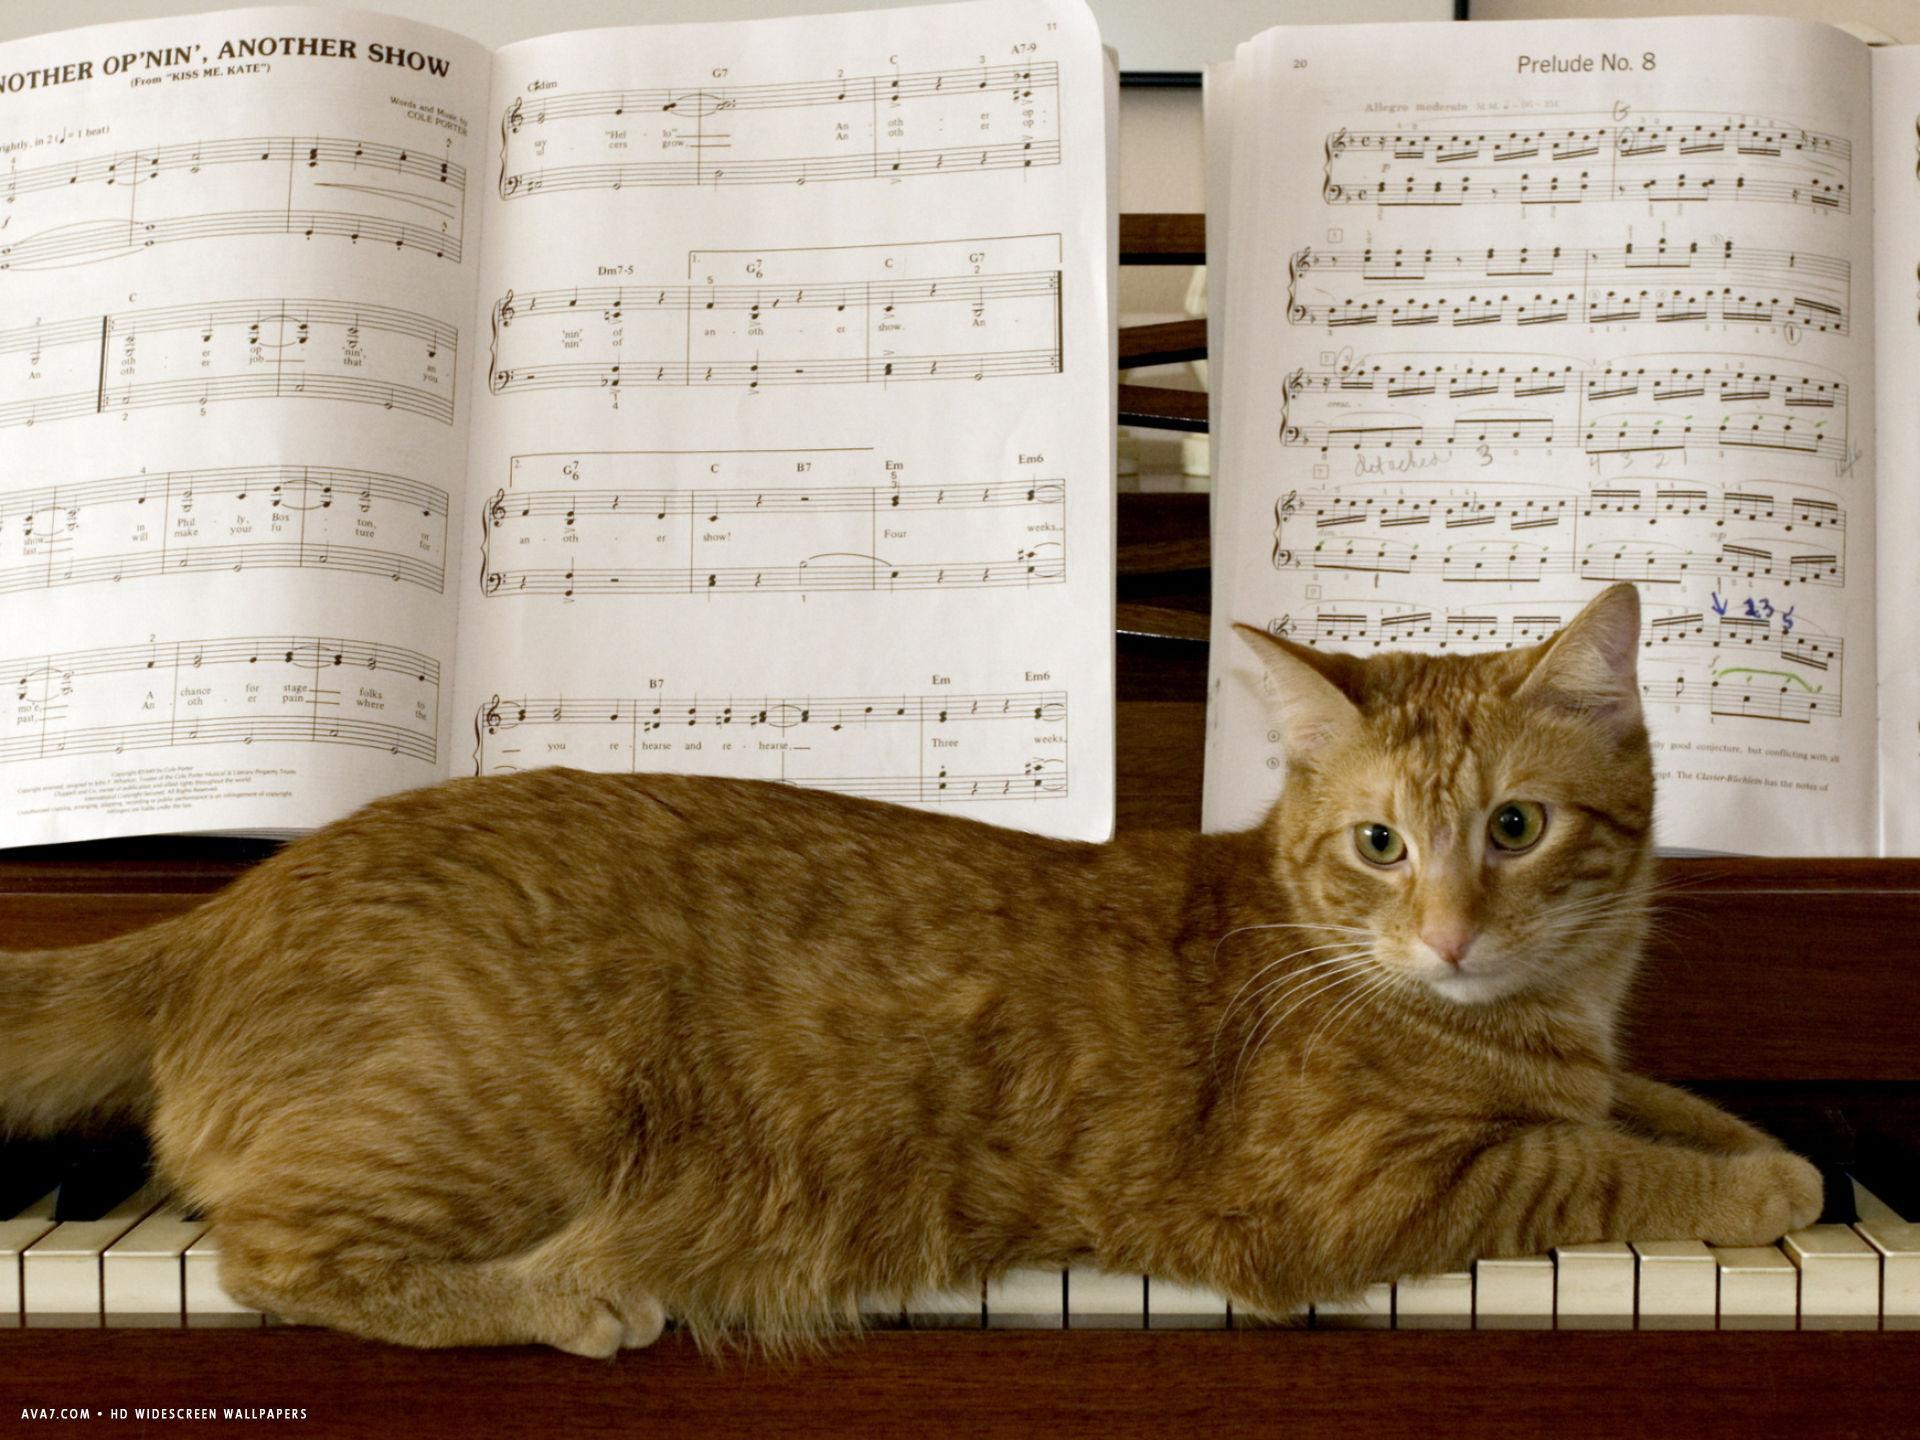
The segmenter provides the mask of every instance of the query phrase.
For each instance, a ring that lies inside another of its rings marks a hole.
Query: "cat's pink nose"
[[[1464,921],[1463,920],[1428,921],[1422,928],[1420,939],[1448,965],[1457,968],[1461,965],[1477,933]]]

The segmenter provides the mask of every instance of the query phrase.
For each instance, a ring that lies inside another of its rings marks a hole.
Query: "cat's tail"
[[[46,1134],[92,1117],[102,1120],[144,1116],[150,1104],[150,1065],[158,1020],[178,967],[168,961],[181,940],[180,921],[169,921],[133,934],[98,943],[51,951],[0,952],[0,1136]]]

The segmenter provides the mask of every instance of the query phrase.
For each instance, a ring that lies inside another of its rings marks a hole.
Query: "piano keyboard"
[[[1296,1316],[1261,1317],[1234,1310],[1220,1295],[1147,1277],[1082,1270],[1016,1270],[984,1284],[862,1306],[867,1323],[880,1326],[1016,1329],[1243,1329],[1279,1324],[1320,1329],[1558,1329],[1723,1330],[1920,1329],[1920,1224],[1904,1218],[1855,1182],[1853,1221],[1812,1225],[1768,1247],[1717,1248],[1690,1241],[1572,1245],[1543,1256],[1481,1260],[1467,1271],[1375,1285],[1358,1298],[1308,1307]],[[272,1320],[232,1300],[218,1283],[218,1231],[172,1206],[144,1173],[144,1156],[135,1150],[14,1145],[0,1157],[0,1327],[258,1327]]]

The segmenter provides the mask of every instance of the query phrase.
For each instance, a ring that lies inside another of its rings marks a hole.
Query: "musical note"
[[[140,646],[99,648],[1,661],[7,672],[21,676],[16,700],[25,713],[11,730],[0,731],[0,764],[30,761],[56,754],[75,755],[215,744],[339,744],[386,751],[431,767],[438,761],[439,662],[417,652],[364,642],[272,637],[229,637]],[[333,690],[314,675],[323,657],[366,670],[361,697],[382,696],[380,709],[331,710]],[[286,678],[274,684],[247,683],[277,662]]]
[[[444,588],[446,492],[398,475],[283,465],[120,476],[0,494],[0,593],[148,577],[324,565],[345,575],[376,575],[395,578],[439,592]],[[354,484],[362,527],[337,526],[324,515],[333,481]],[[57,509],[66,517],[56,540],[64,565],[53,571],[35,521]],[[287,512],[287,521],[255,524],[261,492],[267,497],[266,513]],[[4,533],[16,517],[20,523],[21,548],[11,554]],[[132,522],[152,500],[155,512],[150,521]]]
[[[1495,204],[1530,206],[1636,201],[1685,205],[1717,201],[1769,202],[1850,212],[1852,156],[1848,139],[1752,117],[1640,116],[1621,125],[1603,117],[1564,117],[1585,123],[1517,132],[1408,127],[1386,132],[1338,130],[1327,138],[1321,198],[1329,203],[1429,208]]]
[[[452,425],[455,363],[423,370],[413,345],[423,342],[429,362],[445,349],[457,356],[455,332],[426,316],[393,307],[322,300],[240,300],[131,310],[0,331],[0,355],[43,344],[48,355],[42,367],[0,379],[0,427],[181,404],[300,398],[376,405]],[[188,387],[177,378],[182,371],[200,376]],[[105,384],[110,358],[114,384]],[[195,346],[212,346],[210,358]]]
[[[1018,377],[1061,372],[1059,271],[1014,271],[965,277],[881,278],[862,286],[864,327],[835,323],[848,304],[845,286],[802,284],[770,293],[765,285],[635,285],[521,293],[509,289],[495,305],[489,388],[497,394],[563,389],[617,390],[624,384],[761,388],[799,384],[858,384]],[[596,312],[584,338],[577,331],[580,310]],[[776,364],[762,358],[773,344],[784,353]],[[646,302],[637,312],[628,310],[629,301]]]
[[[480,572],[481,593],[490,597],[707,594],[998,587],[1058,584],[1066,579],[1066,482],[1058,478],[1004,480],[956,492],[943,485],[888,482],[883,486],[784,482],[712,489],[702,456],[685,456],[680,465],[643,455],[602,454],[557,472],[541,457],[517,457],[513,487],[496,492],[485,511]],[[874,515],[883,508],[889,517],[884,533],[874,535]],[[927,511],[942,511],[938,525],[926,523]],[[870,549],[875,538],[885,543],[884,555]],[[745,547],[753,559],[732,558]],[[687,488],[661,488],[663,479]]]
[[[1290,323],[1339,329],[1432,327],[1721,323],[1784,331],[1849,334],[1851,266],[1843,258],[1736,246],[1732,240],[1675,242],[1663,238],[1651,245],[1629,243],[1606,248],[1547,246],[1470,250],[1408,247],[1332,251],[1303,248],[1289,260],[1287,313]]]
[[[1536,449],[1564,446],[1597,456],[1692,450],[1758,452],[1838,462],[1848,454],[1848,386],[1836,376],[1813,365],[1793,368],[1724,355],[1661,356],[1656,364],[1632,358],[1596,365],[1575,365],[1559,357],[1435,358],[1424,363],[1358,358],[1332,371],[1296,371],[1287,379],[1282,399],[1280,435],[1282,445],[1340,449]],[[1357,398],[1366,397],[1367,409],[1354,409]]]
[[[792,184],[936,176],[964,158],[983,169],[1025,169],[1061,161],[1058,67],[1050,63],[809,81],[548,94],[541,103],[537,149],[517,100],[503,113],[500,194],[504,200],[581,189],[619,190],[666,186]],[[670,152],[687,146],[697,156],[713,121],[740,112],[782,112],[781,127],[734,128],[727,165],[702,164],[697,158],[635,160],[608,146],[601,132],[607,118],[620,118],[652,137],[635,148]],[[931,140],[960,127],[985,133],[988,143],[882,147],[883,122],[925,130]],[[858,136],[859,148],[843,149],[836,136]],[[886,122],[875,112],[875,101],[884,96]]]
[[[1059,690],[976,695],[868,696],[768,696],[744,702],[731,697],[579,698],[534,695],[508,701],[495,693],[475,712],[475,773],[495,773],[520,768],[520,757],[537,747],[604,749],[612,736],[620,736],[634,769],[676,769],[686,766],[702,731],[724,730],[741,723],[786,737],[782,743],[752,753],[771,757],[776,768],[755,774],[807,787],[916,804],[939,803],[957,798],[1022,799],[1062,798],[1070,792],[1067,759],[1068,696]],[[965,759],[925,766],[921,756],[936,742]],[[642,739],[661,734],[668,715],[683,738]],[[1035,736],[1035,723],[1052,729]]]
[[[17,218],[23,229],[0,248],[0,270],[30,270],[103,262],[165,244],[273,234],[368,239],[460,263],[466,171],[449,160],[429,160],[371,140],[336,138],[304,141],[283,137],[226,137],[161,146],[130,158],[103,152],[9,172],[9,228]],[[382,162],[389,176],[379,188],[354,183],[349,174],[364,158]],[[125,200],[114,198],[123,181],[139,186],[141,217],[137,228],[128,225]],[[339,198],[351,194],[351,209]]]

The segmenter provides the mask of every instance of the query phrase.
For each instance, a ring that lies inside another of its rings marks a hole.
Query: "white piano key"
[[[1119,1274],[1077,1267],[1065,1272],[1066,1327],[1073,1329],[1142,1329],[1145,1324],[1145,1277],[1138,1274]]]
[[[0,1221],[0,1328],[19,1328],[22,1323],[22,1257],[24,1252],[54,1228],[53,1216],[58,1194],[57,1187],[37,1201],[26,1206],[14,1217]]]
[[[1638,1258],[1638,1326],[1644,1330],[1716,1329],[1719,1271],[1712,1251],[1700,1241],[1637,1242],[1632,1246]]]
[[[1401,1329],[1468,1329],[1472,1327],[1474,1310],[1474,1277],[1469,1270],[1404,1279],[1396,1284],[1394,1301],[1395,1327]]]
[[[1152,1329],[1179,1329],[1224,1328],[1228,1323],[1229,1306],[1225,1296],[1209,1289],[1184,1285],[1154,1277],[1146,1277],[1146,1327]]]
[[[896,1326],[905,1323],[905,1305],[899,1296],[874,1293],[860,1296],[856,1302],[856,1312],[862,1324],[874,1327]]]
[[[263,1325],[265,1319],[260,1313],[240,1303],[227,1294],[219,1279],[220,1243],[217,1229],[211,1229],[190,1244],[184,1255],[186,1324],[190,1327],[254,1328]]]
[[[21,1266],[22,1312],[26,1327],[97,1328],[102,1324],[102,1258],[105,1250],[161,1205],[166,1191],[159,1180],[150,1180],[140,1189],[108,1210],[98,1219],[59,1223],[23,1252]]]
[[[1553,1258],[1547,1254],[1534,1256],[1479,1260],[1475,1265],[1475,1327],[1482,1329],[1552,1329],[1554,1324],[1555,1270]]]
[[[988,1280],[985,1299],[986,1323],[989,1328],[1029,1328],[1062,1329],[1065,1323],[1065,1274],[1062,1270],[1042,1269],[1016,1269]]]
[[[1799,1270],[1778,1246],[1712,1248],[1719,1274],[1719,1328],[1723,1330],[1790,1330],[1797,1329]]]
[[[1864,1218],[1853,1227],[1880,1254],[1882,1267],[1881,1322],[1883,1329],[1920,1330],[1920,1224],[1894,1219]]]
[[[1877,1329],[1880,1305],[1880,1253],[1848,1225],[1820,1224],[1787,1234],[1780,1247],[1800,1269],[1799,1312],[1800,1329]]]
[[[941,1289],[928,1287],[905,1298],[904,1309],[908,1324],[917,1328],[980,1328],[983,1323],[983,1288],[977,1280],[970,1284]]]
[[[1317,1329],[1391,1329],[1393,1317],[1393,1285],[1383,1282],[1370,1285],[1360,1296],[1338,1301],[1313,1303],[1310,1323]]]
[[[1553,1253],[1556,1265],[1556,1329],[1632,1329],[1634,1320],[1635,1258],[1631,1247],[1620,1241],[1557,1247]]]
[[[102,1263],[103,1312],[108,1328],[172,1328],[184,1324],[185,1276],[184,1253],[210,1228],[206,1222],[188,1219],[182,1211],[170,1205],[161,1207],[105,1250]]]
[[[1263,1311],[1235,1302],[1230,1306],[1229,1321],[1233,1329],[1303,1329],[1311,1326],[1313,1310],[1312,1305],[1301,1305],[1290,1311],[1280,1312]]]

